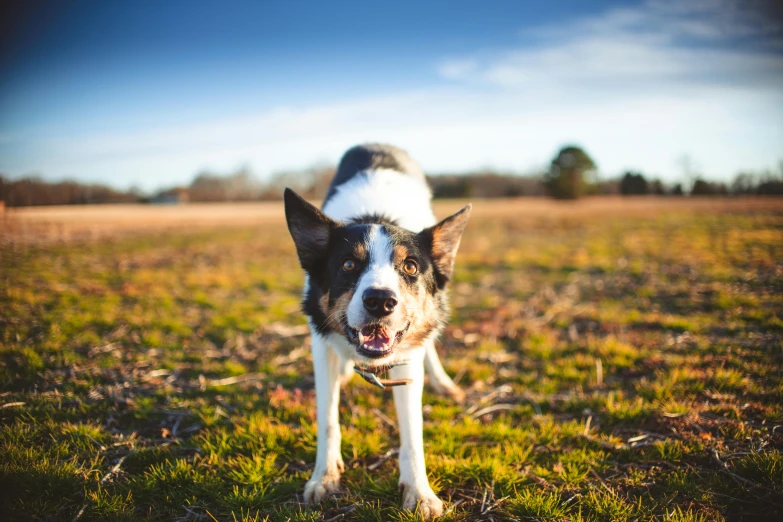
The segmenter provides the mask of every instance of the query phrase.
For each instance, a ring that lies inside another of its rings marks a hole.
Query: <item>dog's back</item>
[[[431,193],[421,167],[403,150],[386,144],[364,144],[349,149],[342,158],[323,205],[323,212],[333,219],[344,221],[379,218],[415,232],[435,224],[435,218],[430,207]]]

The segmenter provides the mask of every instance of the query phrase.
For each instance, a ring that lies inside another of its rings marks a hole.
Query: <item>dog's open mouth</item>
[[[395,345],[400,342],[408,327],[396,331],[380,324],[370,324],[358,330],[347,326],[347,331],[349,339],[357,344],[357,353],[370,358],[380,358],[388,355],[392,352]]]

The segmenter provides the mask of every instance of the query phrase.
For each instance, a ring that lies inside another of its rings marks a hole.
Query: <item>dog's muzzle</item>
[[[410,322],[403,329],[395,331],[379,323],[374,323],[365,326],[360,329],[356,329],[351,327],[346,324],[346,331],[348,339],[356,345],[359,354],[372,359],[377,359],[390,355],[396,345],[400,342],[410,326]]]

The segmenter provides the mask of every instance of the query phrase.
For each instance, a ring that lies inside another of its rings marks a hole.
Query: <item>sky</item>
[[[387,142],[406,148],[429,173],[462,172],[482,168],[533,174],[545,168],[562,145],[581,145],[598,164],[600,177],[609,178],[631,169],[672,182],[685,179],[685,170],[728,182],[740,170],[776,169],[783,158],[783,12],[771,2],[749,0],[484,2],[454,0],[423,2],[129,2],[32,0],[6,3],[0,16],[0,173],[13,179],[34,174],[48,180],[75,179],[149,191],[187,183],[201,170],[226,173],[245,166],[263,179],[279,171],[337,162],[347,148],[361,142]]]

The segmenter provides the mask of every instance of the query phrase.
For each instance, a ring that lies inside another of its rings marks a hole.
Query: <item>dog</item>
[[[314,471],[304,490],[305,502],[318,502],[338,489],[343,465],[338,410],[340,387],[355,372],[380,388],[392,387],[400,434],[399,467],[403,509],[416,510],[426,519],[443,514],[443,503],[433,492],[426,474],[423,441],[422,399],[425,366],[435,391],[461,401],[465,395],[447,375],[439,359],[434,344],[449,315],[446,286],[452,276],[457,250],[471,211],[471,205],[437,223],[431,208],[431,193],[421,168],[405,151],[389,145],[370,144],[351,147],[342,158],[320,211],[288,188],[284,194],[286,221],[306,278],[302,307],[310,326],[317,408],[317,453]],[[375,374],[388,372],[392,380],[382,380]]]

